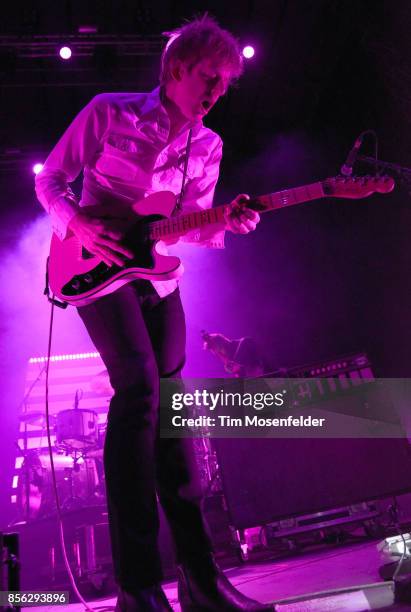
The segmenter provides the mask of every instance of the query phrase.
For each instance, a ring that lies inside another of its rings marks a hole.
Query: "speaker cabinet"
[[[411,491],[411,455],[409,443],[404,439],[254,439],[214,439],[213,444],[217,454],[223,486],[231,523],[238,530],[289,517],[312,513]]]

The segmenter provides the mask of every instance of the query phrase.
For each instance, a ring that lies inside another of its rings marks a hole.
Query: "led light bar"
[[[100,354],[97,352],[88,352],[84,353],[56,355],[50,357],[51,362],[71,360],[76,360],[94,358],[100,358]],[[29,363],[44,363],[49,359],[45,356],[41,357],[32,357],[29,359]]]

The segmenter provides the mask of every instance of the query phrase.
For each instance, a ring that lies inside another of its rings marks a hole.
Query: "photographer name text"
[[[267,418],[256,415],[251,416],[247,415],[240,417],[234,417],[226,415],[219,415],[215,417],[207,416],[202,415],[194,418],[186,418],[179,415],[174,415],[171,420],[173,426],[181,428],[191,428],[198,427],[202,428],[221,427],[228,427],[232,428],[241,427],[323,427],[326,419],[324,418],[314,418],[310,415],[297,417],[292,415],[282,418]]]

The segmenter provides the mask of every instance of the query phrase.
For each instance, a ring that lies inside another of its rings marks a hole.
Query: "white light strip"
[[[86,359],[91,358],[100,358],[100,354],[97,352],[86,352],[88,353],[68,354],[51,356],[50,359],[51,362],[70,360]],[[47,361],[47,357],[32,357],[29,359],[29,363],[43,363]]]

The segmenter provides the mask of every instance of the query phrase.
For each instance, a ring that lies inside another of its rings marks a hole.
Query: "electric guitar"
[[[166,280],[178,278],[183,271],[180,259],[174,256],[166,256],[157,252],[156,245],[159,240],[177,240],[181,236],[193,230],[198,230],[208,225],[224,224],[225,205],[201,211],[172,216],[176,201],[176,197],[172,192],[165,191],[155,193],[134,204],[131,209],[129,230],[125,234],[124,243],[135,255],[133,259],[127,259],[123,267],[115,265],[108,266],[99,258],[86,250],[75,235],[69,232],[66,238],[61,241],[54,233],[52,237],[48,267],[48,277],[51,293],[62,302],[78,306],[83,306],[135,279]],[[275,210],[305,202],[327,197],[358,199],[367,197],[376,192],[383,193],[391,192],[394,187],[394,180],[389,176],[378,177],[331,178],[305,186],[290,189],[253,198],[246,202],[247,207],[260,213]]]

